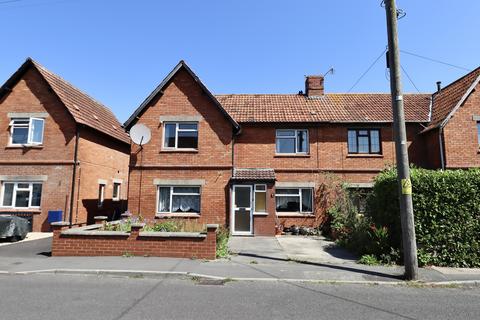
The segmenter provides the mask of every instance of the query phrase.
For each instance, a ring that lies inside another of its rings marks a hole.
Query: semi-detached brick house
[[[395,165],[395,154],[392,127],[391,99],[389,94],[325,94],[322,75],[306,77],[305,93],[293,94],[247,94],[213,95],[182,60],[124,124],[127,131],[137,124],[144,124],[151,130],[151,142],[140,147],[132,144],[130,161],[129,210],[149,218],[183,217],[205,223],[217,223],[228,226],[234,235],[274,235],[276,225],[316,225],[321,222],[318,203],[325,173],[335,174],[356,189],[370,187],[375,176],[387,166]],[[475,89],[478,85],[480,68],[434,94],[408,94],[404,95],[408,146],[410,161],[418,166],[433,168],[462,168],[479,166],[480,159],[477,136],[480,118],[480,100]]]
[[[33,231],[49,231],[48,210],[63,210],[64,220],[76,225],[85,224],[96,215],[103,214],[111,215],[126,209],[126,201],[128,177],[128,164],[130,151],[129,138],[112,112],[107,108],[31,59],[27,60],[7,81],[0,90],[0,214],[16,214],[33,218]]]

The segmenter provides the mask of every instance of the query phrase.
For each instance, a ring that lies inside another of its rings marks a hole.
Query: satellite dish
[[[150,141],[151,137],[151,132],[149,128],[146,125],[142,124],[135,124],[130,130],[130,136],[132,141],[136,144],[141,146],[148,143]]]

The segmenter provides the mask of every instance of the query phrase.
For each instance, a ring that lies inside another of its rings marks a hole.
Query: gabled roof
[[[432,129],[441,127],[443,128],[453,115],[464,102],[480,81],[480,66],[478,68],[443,88],[438,92],[434,93],[432,97],[433,101],[431,122],[424,132]]]
[[[216,95],[218,100],[232,117],[239,123],[267,123],[322,122],[349,123],[391,123],[393,120],[390,94],[353,94],[333,93],[318,97],[310,98],[301,94],[242,94]],[[430,94],[404,94],[405,116],[407,122],[416,122],[425,123],[429,122]]]
[[[145,99],[142,103],[134,112],[124,124],[125,128],[129,130],[131,126],[135,123],[137,119],[154,98],[159,94],[163,94],[163,89],[168,85],[171,80],[182,68],[186,70],[192,77],[195,81],[210,98],[227,119],[233,126],[237,131],[241,128],[239,125],[223,107],[216,98],[208,89],[186,63],[184,60],[181,60],[174,68],[149,96]]]
[[[29,57],[25,62],[6,82],[0,89],[0,97],[10,91],[13,87],[30,68],[35,68],[45,80],[47,84],[53,91],[72,116],[75,122],[84,125],[101,132],[115,139],[125,143],[129,143],[129,138],[121,125],[111,110],[88,95],[72,85],[57,75],[51,72]]]

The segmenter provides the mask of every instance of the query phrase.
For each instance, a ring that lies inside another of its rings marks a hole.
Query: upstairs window
[[[184,122],[166,122],[164,128],[164,149],[177,149],[194,150],[198,149],[198,123]]]
[[[3,182],[2,186],[1,195],[1,206],[9,208],[39,208],[41,201],[42,185],[41,183],[21,182]]]
[[[380,129],[348,129],[348,153],[353,154],[381,154],[380,137]]]
[[[10,125],[10,145],[40,145],[43,143],[44,123],[44,119],[38,118],[16,118],[11,120]]]
[[[308,154],[308,130],[304,129],[300,130],[294,129],[276,129],[276,154]]]

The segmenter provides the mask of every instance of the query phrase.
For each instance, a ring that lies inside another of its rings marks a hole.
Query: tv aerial
[[[146,125],[142,124],[135,124],[130,130],[130,137],[133,142],[141,147],[142,145],[146,144],[150,141],[151,137],[151,132],[149,128]]]

